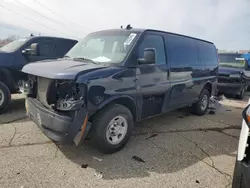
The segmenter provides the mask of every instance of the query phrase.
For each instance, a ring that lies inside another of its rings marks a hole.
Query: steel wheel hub
[[[127,132],[128,126],[127,120],[122,116],[117,116],[111,120],[107,128],[106,133],[106,137],[109,143],[113,145],[119,144],[124,138],[125,137]]]
[[[208,97],[209,96],[205,95],[202,97],[201,104],[201,108],[203,111],[207,108],[208,102]]]
[[[4,94],[2,90],[0,90],[0,106],[3,104],[4,100]]]

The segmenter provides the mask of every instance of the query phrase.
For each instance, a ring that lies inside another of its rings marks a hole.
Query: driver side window
[[[144,54],[144,50],[147,48],[154,48],[156,52],[156,64],[166,64],[165,50],[164,46],[164,42],[163,37],[159,35],[150,34],[145,36],[143,41],[142,42],[139,47],[139,55],[138,53],[139,58],[143,58]]]

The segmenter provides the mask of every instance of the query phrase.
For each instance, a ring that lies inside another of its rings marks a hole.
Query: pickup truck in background
[[[0,114],[4,111],[8,105],[11,99],[11,94],[20,93],[18,83],[21,80],[26,79],[26,74],[20,71],[23,67],[25,65],[29,63],[49,59],[56,59],[64,56],[78,41],[70,39],[53,37],[41,36],[36,36],[34,37],[24,38],[12,42],[0,48]]]
[[[218,95],[223,94],[227,97],[231,97],[233,95],[237,97],[235,98],[242,99],[243,99],[245,91],[245,90],[249,89],[250,79],[250,74],[249,76],[250,71],[249,66],[247,62],[244,57],[244,53],[219,53],[219,67],[218,88]]]

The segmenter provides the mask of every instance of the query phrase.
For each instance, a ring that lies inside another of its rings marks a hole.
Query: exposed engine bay
[[[79,109],[84,103],[83,94],[83,88],[80,90],[78,86],[74,81],[70,80],[54,80],[46,78],[41,77],[37,77],[31,76],[28,81],[23,81],[20,85],[19,83],[20,89],[20,90],[29,96],[31,96],[39,101],[46,107],[50,109],[62,111],[70,111]]]

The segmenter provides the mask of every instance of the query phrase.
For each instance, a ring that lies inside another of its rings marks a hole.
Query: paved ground
[[[13,188],[40,187],[130,187],[175,187],[182,188],[207,187],[216,188],[229,187],[231,183],[241,123],[241,112],[246,103],[248,96],[245,101],[223,100],[223,107],[214,115],[208,115],[201,117],[195,116],[183,111],[178,111],[145,121],[137,125],[133,135],[127,146],[121,151],[112,155],[104,155],[100,153],[87,142],[83,145],[77,148],[73,146],[55,144],[42,134],[35,124],[25,118],[24,103],[22,96],[15,96],[9,112],[0,116],[0,188],[13,187]],[[145,161],[145,163],[134,160],[133,156],[139,157]]]

